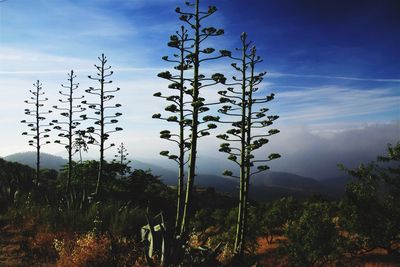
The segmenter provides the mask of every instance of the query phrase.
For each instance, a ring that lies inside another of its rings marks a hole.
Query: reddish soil
[[[287,266],[286,258],[282,257],[278,252],[278,248],[281,243],[285,241],[285,238],[281,236],[274,236],[272,242],[268,243],[267,238],[265,237],[260,237],[257,239],[258,247],[256,253],[260,266],[273,266],[280,267]]]
[[[28,256],[24,248],[25,248],[27,243],[27,239],[22,236],[20,231],[14,228],[9,225],[7,225],[0,230],[0,266],[8,266],[12,267],[23,266],[29,266],[30,262],[28,260]]]
[[[0,267],[24,267],[29,266],[46,267],[55,266],[55,263],[50,261],[47,259],[43,259],[36,257],[31,249],[32,245],[33,226],[30,222],[23,226],[25,227],[18,228],[11,225],[7,225],[1,228],[0,229]]]
[[[281,243],[286,242],[286,239],[282,236],[274,236],[272,242],[268,243],[266,237],[260,237],[257,239],[258,247],[256,254],[258,257],[260,266],[273,266],[279,267],[288,266],[286,258],[278,254],[278,248]],[[352,258],[348,257],[346,263],[349,263],[345,266],[366,267],[400,267],[400,260],[390,256],[391,255],[387,255],[386,251],[382,249],[376,249],[361,256]],[[329,267],[332,266],[337,266],[334,264],[327,264],[323,266]]]

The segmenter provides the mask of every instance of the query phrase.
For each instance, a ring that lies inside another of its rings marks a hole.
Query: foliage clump
[[[341,254],[341,247],[343,243],[336,226],[331,215],[329,204],[320,202],[307,204],[298,220],[289,222],[285,231],[285,235],[288,239],[288,243],[285,245],[284,249],[288,256],[289,262],[291,266],[322,266],[329,262],[334,262]]]
[[[387,155],[378,157],[376,162],[360,165],[357,169],[353,170],[344,169],[354,178],[347,186],[345,195],[341,203],[340,223],[344,230],[353,236],[353,253],[367,252],[377,248],[385,249],[390,254],[400,254],[399,248],[400,244],[400,142],[393,146],[389,145]]]

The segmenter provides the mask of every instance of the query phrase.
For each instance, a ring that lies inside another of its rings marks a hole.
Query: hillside
[[[17,162],[22,164],[27,165],[33,168],[36,168],[36,152],[31,151],[33,152],[24,152],[12,154],[5,157],[3,158],[6,160],[12,162]],[[45,153],[41,153],[41,168],[44,168],[58,170],[64,165],[67,164],[67,160],[61,157]]]
[[[305,191],[321,191],[323,185],[318,181],[312,178],[298,175],[292,173],[282,172],[277,172],[269,171],[267,172],[258,174],[252,177],[252,185],[257,186],[262,185],[267,186],[282,187],[290,189],[301,189]]]
[[[314,195],[321,195],[328,198],[335,199],[339,197],[343,194],[348,177],[337,177],[338,181],[336,185],[336,178],[319,181],[315,179],[290,173],[269,171],[269,172],[263,174],[257,175],[252,179],[251,184],[250,197],[255,200],[260,201],[269,201],[278,199],[282,197],[291,196],[298,198],[305,198]],[[200,174],[196,177],[195,184],[204,187],[212,187],[220,192],[227,193],[234,196],[238,191],[239,185],[237,180],[216,175],[210,174]],[[164,183],[172,186],[176,185],[177,173],[167,170],[165,172],[153,173],[160,176]]]
[[[268,171],[268,172],[259,174],[252,177],[250,195],[251,198],[258,201],[268,201],[287,196],[292,196],[300,198],[304,198],[316,194],[322,195],[329,198],[337,198],[344,192],[344,188],[348,178],[344,177],[337,177],[321,181],[308,177],[301,176],[293,173]],[[207,187],[213,187],[218,191],[232,195],[236,195],[239,187],[237,180],[213,174],[203,174],[197,174],[195,182],[196,186]],[[152,174],[159,176],[161,181],[167,185],[175,186],[177,181],[177,172],[160,166],[156,164],[133,160],[131,164],[132,169],[150,170]],[[41,157],[41,164],[43,168],[53,169],[57,170],[67,163],[67,159],[42,152]],[[5,157],[4,160],[16,162],[30,166],[35,168],[36,156],[35,152],[24,152],[10,155]]]

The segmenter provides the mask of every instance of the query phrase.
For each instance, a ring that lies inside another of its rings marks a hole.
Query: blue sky
[[[304,143],[303,138],[321,140],[327,144],[336,138],[342,140],[340,145],[352,152],[352,148],[342,136],[352,132],[358,136],[364,136],[362,143],[371,145],[371,156],[380,147],[383,152],[385,144],[400,139],[400,123],[400,1],[368,1],[268,0],[208,0],[202,2],[205,7],[212,4],[218,6],[218,12],[208,20],[210,25],[225,29],[226,34],[209,44],[216,48],[233,50],[238,44],[240,32],[246,31],[257,47],[264,60],[259,70],[268,72],[262,88],[266,92],[275,92],[277,97],[270,109],[281,117],[276,126],[283,130],[271,148],[284,151],[287,155],[287,162],[282,158],[280,168],[284,170],[290,161],[296,161],[290,156],[307,149],[290,143]],[[168,145],[158,139],[158,132],[166,126],[149,119],[152,114],[161,111],[165,104],[152,97],[153,92],[164,90],[166,83],[156,77],[157,72],[169,69],[170,65],[162,61],[161,57],[171,53],[166,44],[169,37],[180,25],[174,10],[176,6],[183,6],[183,0],[35,0],[8,0],[0,4],[0,112],[5,134],[0,141],[0,156],[28,149],[27,140],[18,134],[26,129],[17,122],[23,119],[23,100],[28,97],[28,91],[35,80],[40,78],[53,106],[57,100],[60,84],[66,82],[66,73],[71,69],[76,70],[82,91],[93,84],[85,76],[95,73],[93,65],[100,54],[105,53],[115,71],[114,84],[122,89],[116,98],[123,106],[121,124],[125,131],[115,135],[114,142],[125,141],[132,154],[145,158],[157,157],[158,151]],[[206,67],[205,72],[221,71],[229,77],[231,71],[228,61],[222,60]],[[374,132],[370,128],[384,126],[391,129],[389,134],[379,136],[363,135],[362,130]],[[219,142],[210,137],[204,144],[204,150],[211,156],[219,157],[213,146]],[[62,148],[51,144],[46,150],[51,153],[65,154]],[[216,98],[215,89],[203,93],[211,100]],[[321,146],[319,142],[310,142],[309,146]]]

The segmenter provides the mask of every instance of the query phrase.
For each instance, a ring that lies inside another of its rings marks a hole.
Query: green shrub
[[[288,254],[288,259],[291,266],[319,266],[329,262],[335,261],[341,253],[341,248],[342,240],[330,214],[330,208],[328,204],[324,203],[308,203],[305,207],[299,219],[295,221],[290,222],[285,230],[285,234],[288,239],[288,243],[284,246],[283,250]]]
[[[399,254],[400,233],[400,142],[397,145],[388,147],[388,155],[384,157],[378,157],[378,165],[374,162],[360,165],[356,170],[345,170],[356,179],[347,184],[345,195],[340,206],[340,226],[351,235],[353,240],[353,250],[349,252],[357,253],[372,250],[376,248],[384,248],[389,254]]]

